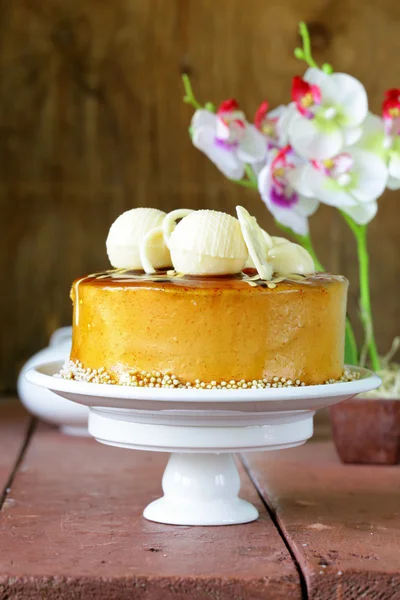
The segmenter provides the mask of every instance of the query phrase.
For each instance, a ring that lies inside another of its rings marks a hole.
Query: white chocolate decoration
[[[291,243],[290,240],[287,239],[282,237],[276,236],[270,236],[271,243],[271,247],[274,246],[280,245],[286,243]],[[264,230],[263,231],[265,235],[268,235]]]
[[[259,226],[255,217],[251,216],[246,209],[238,205],[236,209],[242,232],[249,254],[258,273],[263,280],[272,280],[273,268],[267,258],[267,254],[270,247],[270,243],[268,234],[264,235],[266,233]]]
[[[187,274],[196,275],[222,275],[238,273],[243,269],[248,257],[248,253],[238,220],[230,215],[225,213],[211,210],[200,210],[192,212],[181,220],[170,235],[168,242],[173,265],[176,271]]]
[[[154,267],[150,256],[153,252],[154,255],[154,247],[159,243],[160,245],[164,243],[164,239],[163,230],[162,226],[151,229],[144,237],[140,245],[140,259],[142,266],[143,270],[148,274],[154,274],[156,271]]]
[[[120,215],[111,226],[106,243],[107,252],[111,265],[116,268],[135,269],[144,269],[140,254],[140,247],[146,235],[154,229],[161,228],[166,213],[157,209],[151,208],[136,208],[127,211]],[[147,257],[153,268],[168,268],[172,265],[169,251],[161,234],[153,237],[148,242],[146,247],[147,251]]]
[[[173,231],[176,227],[176,221],[183,218],[187,216],[194,211],[191,209],[177,209],[167,214],[164,219],[162,225],[164,240],[168,247],[170,237]]]
[[[266,259],[272,266],[273,272],[282,275],[298,274],[303,275],[310,275],[315,273],[315,267],[314,262],[309,252],[299,245],[291,242],[285,238],[274,236],[270,236],[262,229],[265,240],[271,240],[271,245],[266,252]],[[250,256],[246,264],[246,268],[255,268],[255,266]]]
[[[312,258],[308,251],[298,244],[287,241],[285,243],[279,242],[268,251],[267,256],[268,261],[272,264],[273,271],[281,275],[299,274],[300,275],[310,275],[315,273],[315,266]]]

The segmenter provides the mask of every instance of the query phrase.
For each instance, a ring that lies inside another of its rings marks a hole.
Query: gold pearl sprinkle
[[[105,366],[97,369],[84,368],[80,361],[67,361],[61,371],[55,377],[82,382],[113,385],[119,384],[124,386],[158,388],[179,389],[229,389],[258,389],[292,387],[305,387],[306,383],[298,379],[293,380],[289,378],[274,376],[269,380],[265,378],[257,380],[255,379],[247,381],[243,379],[238,380],[220,381],[214,380],[207,382],[197,379],[193,382],[183,381],[169,371],[163,374],[158,371],[151,372],[145,371],[127,371],[118,380],[106,371]],[[360,374],[346,368],[339,380],[329,379],[325,381],[326,385],[338,382],[347,382],[359,379]]]

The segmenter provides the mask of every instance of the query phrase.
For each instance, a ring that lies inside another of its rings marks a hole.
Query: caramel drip
[[[284,277],[275,276],[271,281],[264,281],[257,274],[256,270],[250,269],[235,275],[213,276],[192,276],[169,271],[159,271],[154,274],[146,274],[141,271],[118,269],[89,275],[77,281],[76,293],[77,295],[76,306],[79,306],[78,285],[83,282],[91,282],[91,284],[107,287],[144,285],[149,284],[168,284],[179,287],[198,288],[239,289],[248,286],[274,289],[277,285],[316,285],[327,284],[339,281],[344,281],[344,277],[325,273],[320,273],[307,276],[294,274]]]

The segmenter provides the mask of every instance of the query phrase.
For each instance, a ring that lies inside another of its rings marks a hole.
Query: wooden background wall
[[[229,182],[191,144],[186,133],[192,109],[182,104],[181,72],[190,72],[198,99],[218,101],[235,95],[251,115],[261,99],[268,97],[272,105],[289,101],[291,77],[303,71],[291,53],[298,42],[297,23],[302,18],[309,24],[317,61],[330,61],[337,70],[346,70],[365,82],[373,110],[378,111],[384,89],[400,85],[400,3],[396,0],[8,0],[0,3],[0,258],[1,262],[0,327],[1,334],[0,391],[13,388],[18,368],[31,354],[45,345],[53,328],[70,323],[69,286],[74,277],[108,267],[104,244],[109,225],[123,210],[136,206],[155,206],[167,210],[179,207],[208,207],[231,211],[236,203],[244,204],[271,230],[271,219],[256,193],[238,188]],[[370,232],[373,278],[373,293],[378,341],[383,352],[387,350],[394,335],[400,333],[400,267],[399,258],[400,192],[388,194],[381,201],[379,215]],[[350,309],[355,313],[357,289],[354,243],[337,215],[331,209],[321,209],[312,224],[315,242],[322,259],[331,270],[348,275],[351,280]]]

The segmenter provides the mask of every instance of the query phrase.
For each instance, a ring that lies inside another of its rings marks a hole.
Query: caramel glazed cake
[[[122,214],[112,225],[107,240],[107,251],[113,270],[88,276],[74,281],[71,294],[74,306],[72,353],[58,377],[94,383],[157,387],[223,389],[279,387],[329,383],[354,379],[357,375],[344,369],[344,335],[348,281],[344,277],[315,272],[313,260],[305,249],[282,238],[270,237],[244,208],[237,207],[238,218],[212,210],[178,210],[168,214],[149,208],[133,209]]]

